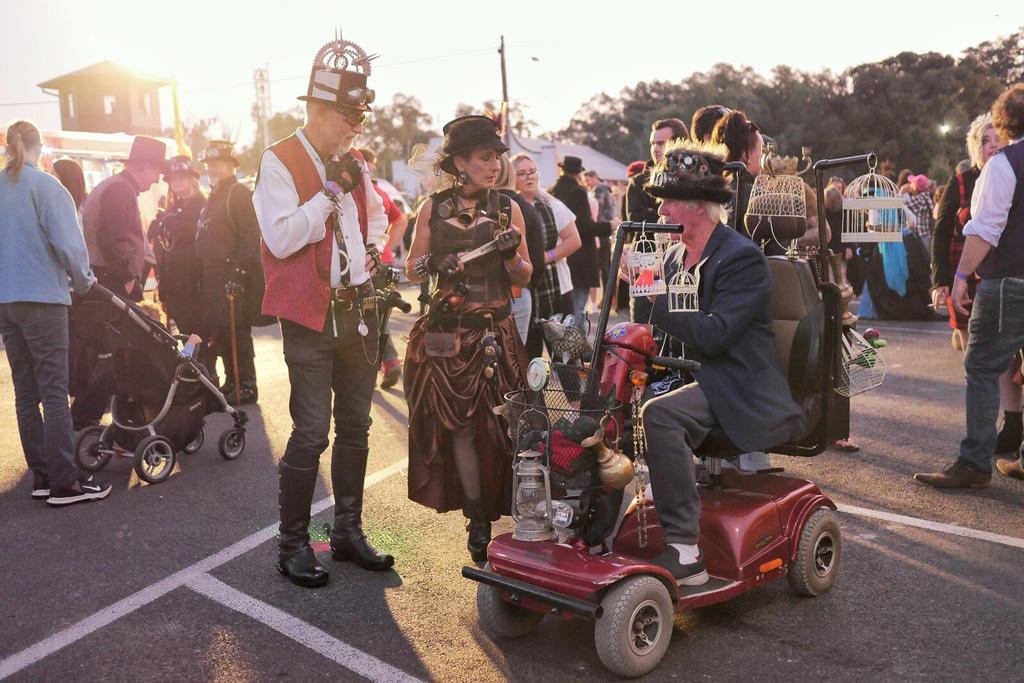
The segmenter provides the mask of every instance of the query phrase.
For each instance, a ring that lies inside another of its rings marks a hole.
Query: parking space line
[[[938,522],[887,512],[843,504],[837,504],[837,511],[858,516],[879,519],[913,527],[995,543],[1017,548],[1024,549],[1024,539]]]
[[[0,680],[9,676],[144,606],[183,585],[200,575],[232,560],[275,537],[278,526],[276,522],[193,564],[102,609],[74,624],[20,651],[0,660]],[[409,459],[405,458],[366,477],[364,481],[364,490],[405,469]],[[313,504],[311,511],[314,515],[333,505],[333,496],[329,496]]]
[[[407,681],[411,682],[420,680],[336,638],[316,627],[273,606],[250,596],[207,574],[200,574],[189,581],[186,585],[193,590],[225,606],[252,618],[321,655],[358,674],[373,681],[390,682]]]

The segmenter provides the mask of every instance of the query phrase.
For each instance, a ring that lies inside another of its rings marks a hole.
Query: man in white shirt
[[[960,444],[960,455],[956,462],[942,472],[915,474],[916,479],[937,488],[984,488],[990,484],[992,455],[996,444],[996,421],[999,405],[998,376],[1003,373],[1011,356],[1024,346],[1024,84],[1016,84],[1001,95],[992,107],[993,123],[1001,139],[1009,143],[985,164],[974,189],[971,208],[972,219],[964,227],[965,243],[950,295],[955,308],[966,315],[967,281],[974,272],[981,278],[970,315],[968,347],[964,359],[966,375],[966,434]],[[1024,469],[1018,459],[1000,459],[996,465],[1003,475],[1024,480]]]
[[[381,199],[374,189],[364,160],[351,149],[374,95],[366,86],[370,58],[357,45],[337,39],[322,48],[315,59],[306,96],[306,124],[293,135],[271,146],[263,155],[253,200],[264,241],[263,261],[267,284],[262,313],[280,317],[284,352],[291,388],[289,407],[294,427],[279,467],[280,540],[278,570],[298,586],[322,587],[330,577],[315,557],[309,543],[310,508],[322,452],[326,449],[332,415],[335,431],[331,469],[336,514],[330,540],[332,558],[352,562],[365,569],[388,570],[393,564],[393,556],[379,554],[368,542],[361,528],[363,488],[367,461],[371,403],[379,361],[378,327],[379,309],[370,277],[380,265],[380,250],[386,239],[387,220]]]

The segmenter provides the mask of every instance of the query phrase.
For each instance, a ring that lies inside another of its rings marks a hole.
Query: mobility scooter
[[[664,549],[664,537],[653,504],[658,482],[648,482],[642,456],[642,440],[634,434],[633,462],[617,451],[620,433],[639,412],[640,398],[654,368],[700,373],[696,362],[659,355],[650,324],[621,323],[607,330],[613,292],[606,288],[589,367],[531,362],[528,390],[507,395],[503,410],[518,452],[514,465],[513,533],[498,536],[489,544],[485,567],[463,567],[462,576],[478,582],[477,603],[482,629],[492,637],[519,638],[532,632],[546,613],[565,619],[575,616],[595,621],[595,649],[604,666],[620,676],[640,676],[653,670],[665,655],[672,635],[674,612],[722,602],[785,575],[796,593],[816,597],[832,587],[841,562],[842,541],[834,504],[813,482],[780,474],[781,468],[746,473],[725,464],[740,452],[717,427],[694,452],[702,461],[698,476],[702,507],[700,546],[710,580],[702,586],[678,586],[669,572],[650,561]],[[768,257],[773,283],[773,327],[781,363],[795,400],[804,410],[810,430],[799,440],[769,448],[773,454],[816,456],[843,433],[848,415],[840,406],[841,397],[835,390],[843,366],[840,288],[828,281],[817,283],[808,262],[788,255]],[[615,282],[627,236],[680,231],[681,226],[624,222],[618,228],[609,281]],[[825,168],[860,162],[867,156],[820,162],[814,167],[819,178]],[[825,272],[825,238],[822,230],[820,272]],[[632,479],[635,496],[624,496],[622,488]]]

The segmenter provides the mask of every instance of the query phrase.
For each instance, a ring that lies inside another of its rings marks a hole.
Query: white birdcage
[[[695,312],[699,310],[698,292],[699,284],[699,275],[690,272],[681,266],[678,271],[671,277],[667,285],[668,301],[668,312]]]
[[[842,242],[902,242],[902,233],[905,226],[904,203],[897,186],[885,176],[875,173],[875,166],[872,162],[869,167],[869,173],[856,178],[846,188],[842,204],[843,210]]]
[[[807,231],[807,208],[804,181],[795,174],[797,162],[795,158],[782,158],[766,155],[762,165],[766,171],[756,177],[752,187],[744,222],[748,235],[756,242],[772,240],[780,244],[802,237]]]
[[[877,387],[883,382],[886,372],[884,361],[878,349],[874,348],[864,337],[851,328],[844,328],[843,339],[842,361],[835,391],[843,396],[848,397],[865,392]]]
[[[646,232],[641,232],[639,238],[631,244],[625,258],[625,272],[628,279],[630,297],[636,297],[657,296],[666,293],[666,284],[663,277],[664,259],[664,243],[650,238]]]

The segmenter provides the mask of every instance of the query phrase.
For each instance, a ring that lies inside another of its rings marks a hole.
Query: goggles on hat
[[[375,99],[375,90],[366,88],[355,88],[344,92],[338,93],[338,104],[356,107],[365,107],[373,103]]]
[[[164,173],[167,175],[177,173],[192,173],[193,170],[188,162],[179,161],[177,162],[169,162],[169,163]]]

